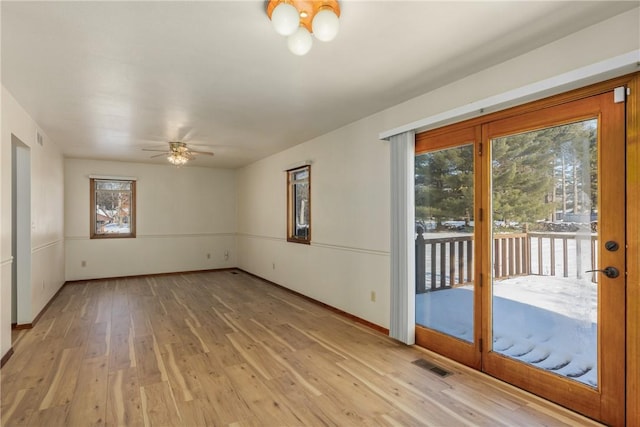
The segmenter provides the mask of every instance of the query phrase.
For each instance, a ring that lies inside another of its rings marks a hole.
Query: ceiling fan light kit
[[[181,166],[187,163],[189,159],[189,158],[184,155],[180,153],[171,153],[167,155],[167,160],[171,163],[176,166]]]
[[[288,37],[287,44],[290,51],[296,55],[302,56],[309,52],[313,43],[313,36],[320,41],[331,41],[338,35],[340,25],[339,21],[340,7],[337,0],[267,0],[267,15],[271,20],[276,33]]]
[[[178,141],[171,141],[169,144],[169,150],[145,149],[143,147],[143,151],[159,151],[162,153],[150,157],[154,158],[162,156],[166,156],[167,160],[172,164],[179,167],[186,164],[189,160],[193,159],[197,155],[206,155],[213,156],[212,152],[192,150],[188,147],[186,143]]]

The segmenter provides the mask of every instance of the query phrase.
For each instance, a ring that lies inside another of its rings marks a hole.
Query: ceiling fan
[[[166,156],[168,161],[177,166],[185,165],[189,160],[194,159],[196,155],[204,155],[213,156],[213,152],[194,150],[189,148],[186,143],[178,141],[170,141],[168,150],[149,149],[143,148],[143,151],[159,152],[161,153],[150,157],[154,158],[162,156]]]

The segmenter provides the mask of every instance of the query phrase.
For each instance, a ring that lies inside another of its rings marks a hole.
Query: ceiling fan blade
[[[202,151],[193,150],[189,150],[190,153],[202,155],[206,155],[213,156],[214,154],[215,153]]]
[[[215,146],[214,144],[210,144],[205,142],[190,142],[189,141],[188,146],[191,150],[197,150],[195,151],[202,150],[212,150]]]
[[[163,152],[163,153],[151,156],[150,158],[155,158],[163,156],[166,156],[170,154],[169,152]]]
[[[186,126],[181,128],[178,131],[179,136],[180,136],[179,140],[185,142],[190,141],[196,133],[195,128]]]
[[[142,148],[142,151],[157,152],[162,152],[167,153],[167,150],[165,149],[152,149]]]

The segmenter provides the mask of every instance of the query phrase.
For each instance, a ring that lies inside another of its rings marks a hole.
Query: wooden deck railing
[[[493,259],[494,278],[502,278],[530,274],[531,268],[531,248],[527,233],[511,233],[507,234],[494,234]]]
[[[416,292],[424,292],[464,285],[473,281],[473,241],[472,236],[464,236],[444,238],[438,238],[425,240],[422,234],[418,234],[416,241]],[[427,290],[426,283],[428,276],[430,285]]]
[[[556,266],[558,263],[556,256],[557,248],[556,243],[561,244],[562,260],[562,276],[565,277],[573,276],[579,278],[583,276],[585,270],[591,270],[597,268],[597,234],[593,233],[592,234],[556,233],[528,232],[529,246],[535,246],[537,249],[537,267],[534,274],[556,276],[558,272]],[[591,257],[589,265],[585,269],[582,263],[582,251],[589,245]],[[545,250],[545,241],[548,241],[549,249]],[[594,283],[597,275],[592,275]],[[547,259],[547,252],[550,259]],[[570,258],[570,254],[575,255]],[[548,265],[548,269],[544,268]]]
[[[493,277],[499,279],[526,275],[555,276],[561,272],[563,277],[582,277],[586,269],[595,269],[597,265],[597,234],[579,235],[572,233],[551,233],[529,232],[527,233],[502,233],[494,235],[493,250]],[[420,229],[415,243],[416,267],[416,292],[421,293],[457,287],[473,282],[473,263],[474,243],[472,234],[448,237],[425,238]],[[582,253],[588,243],[591,255],[589,268],[582,265]],[[596,275],[592,274],[592,281],[596,282]]]

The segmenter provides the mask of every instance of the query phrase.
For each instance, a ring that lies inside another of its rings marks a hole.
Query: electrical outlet
[[[211,254],[209,253],[207,253],[206,256],[207,259],[211,259]]]
[[[229,258],[229,252],[227,249],[224,253],[224,259],[226,262]]]
[[[276,268],[276,264],[274,263],[272,263],[272,269],[275,270]]]
[[[375,291],[371,291],[370,298],[371,301],[374,302],[376,301],[376,293]]]
[[[81,263],[81,267],[86,267],[87,263],[85,260],[82,260]]]

